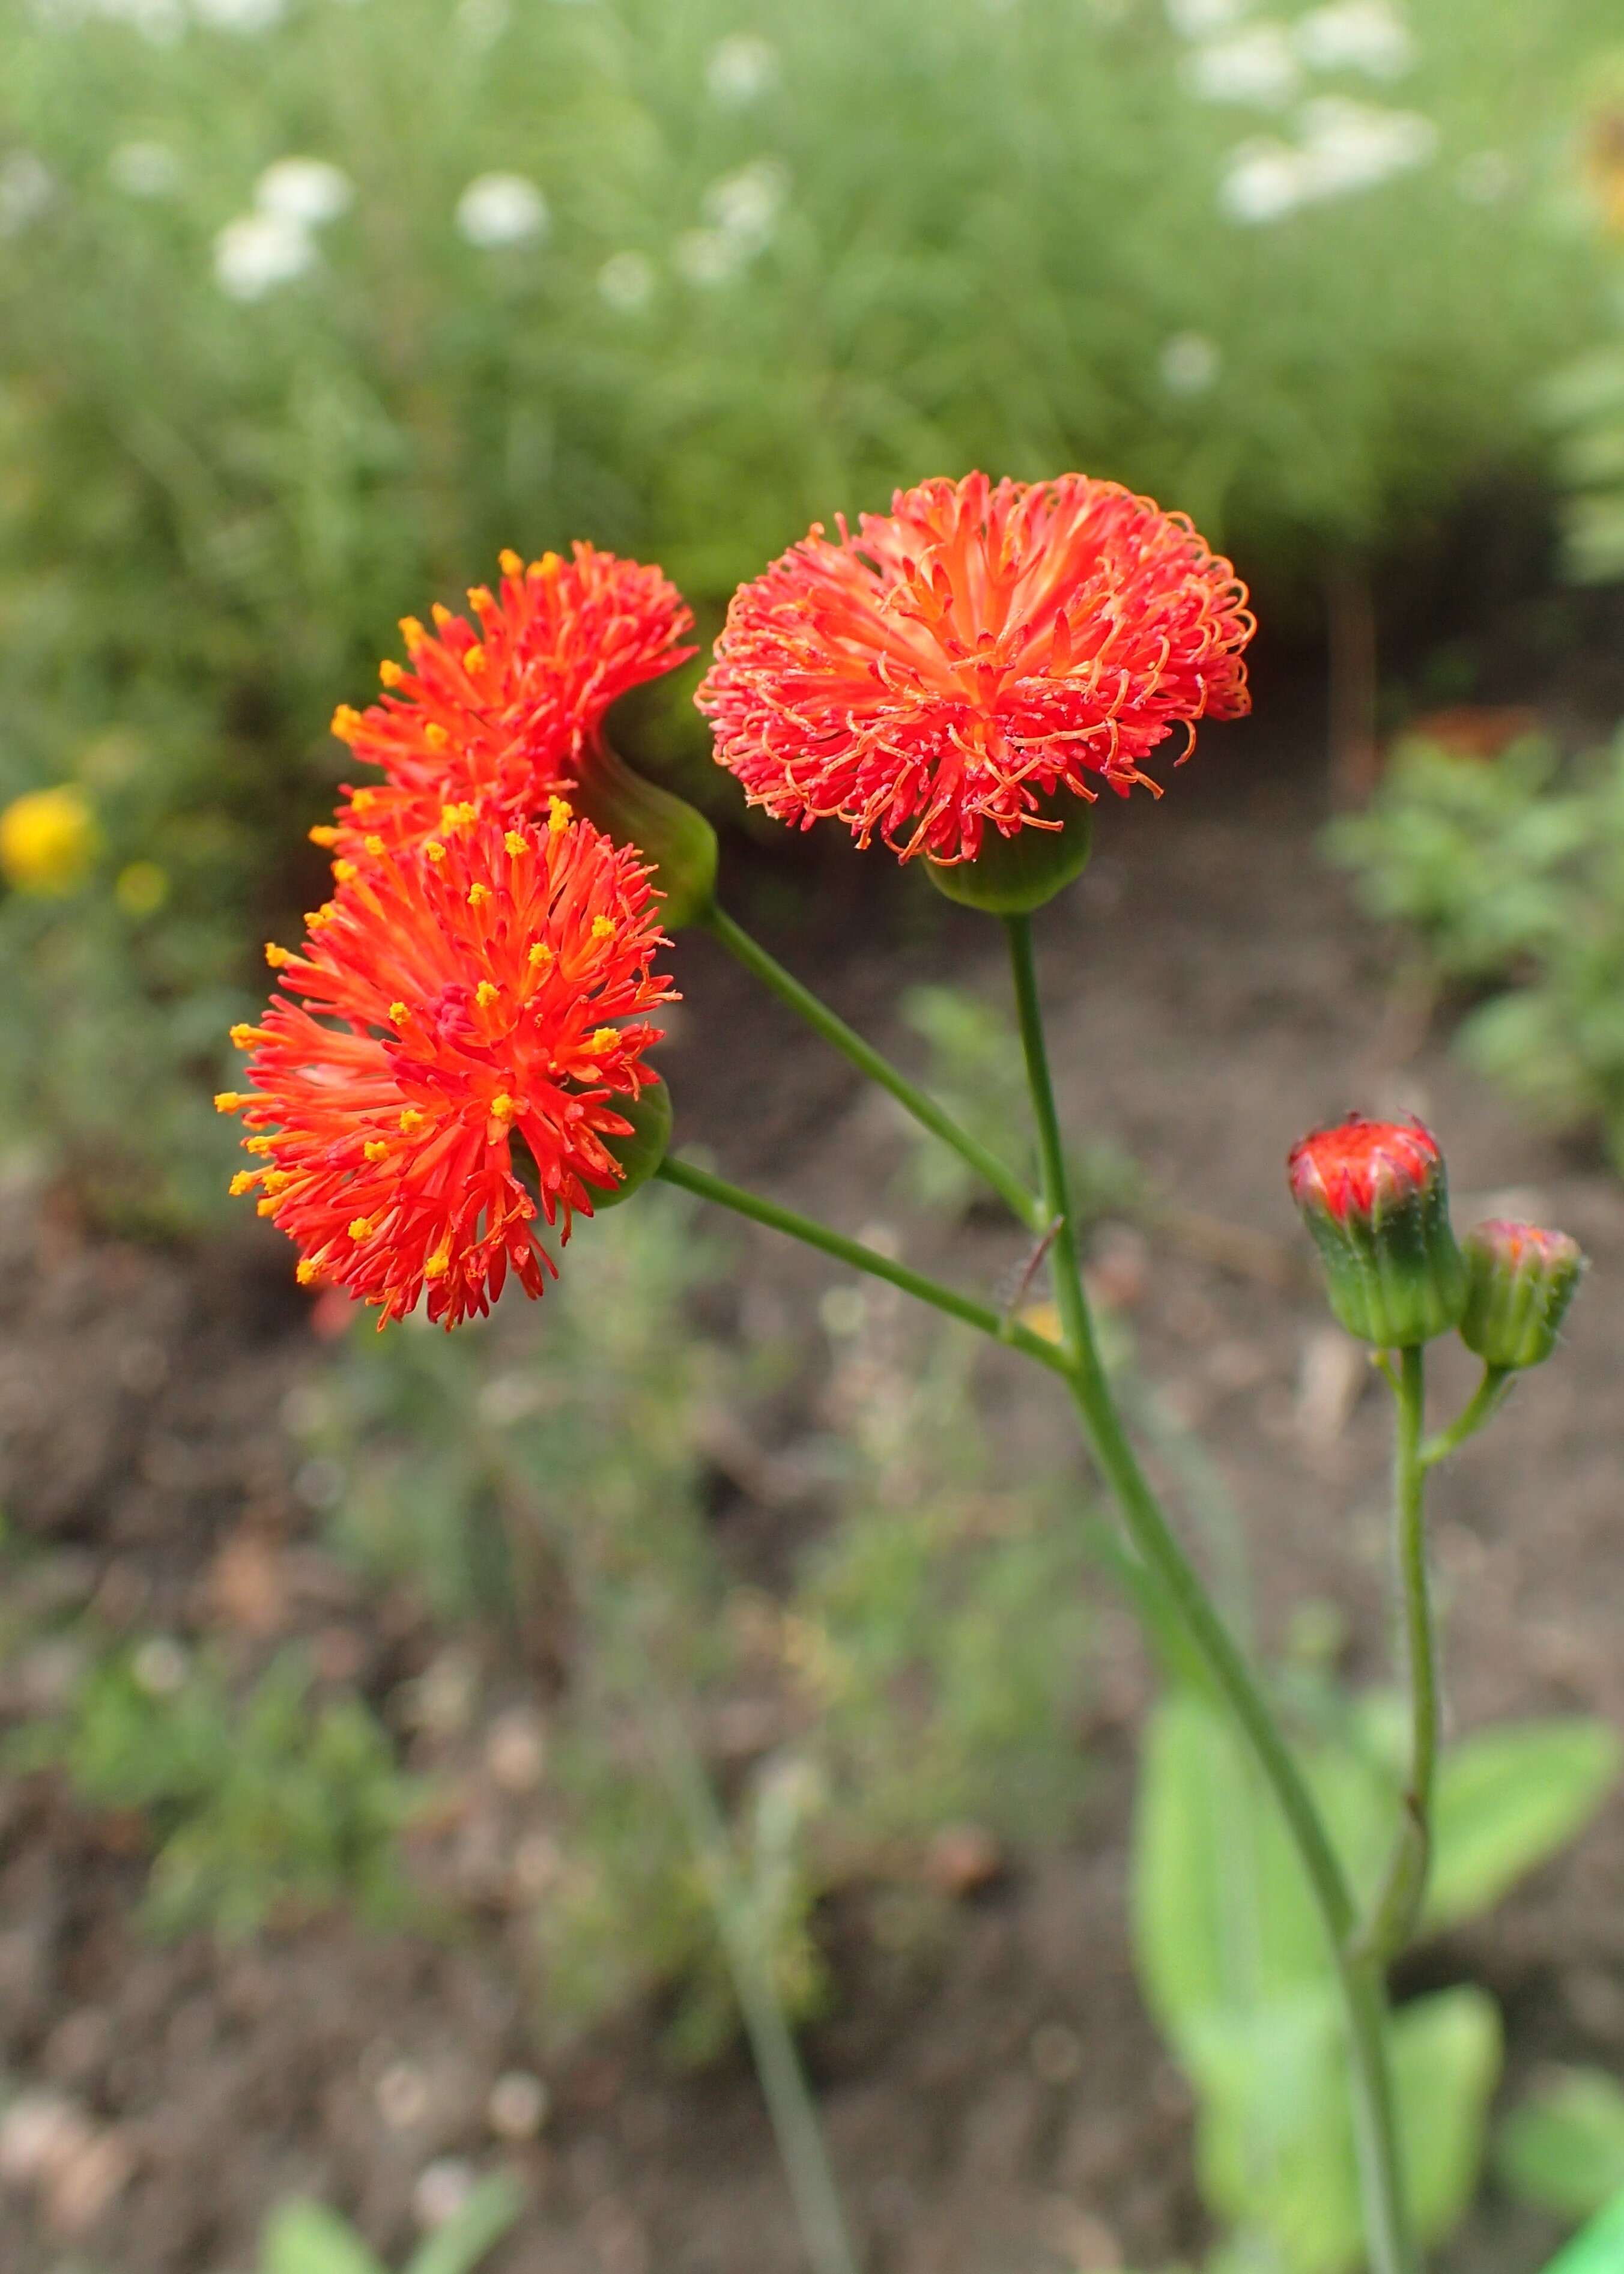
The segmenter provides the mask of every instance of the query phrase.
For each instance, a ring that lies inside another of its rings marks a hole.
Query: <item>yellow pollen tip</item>
[[[437,602],[432,605],[432,613],[437,629],[442,632],[455,621],[452,612],[442,604]]]
[[[553,959],[553,951],[546,942],[538,940],[532,944],[528,952],[528,962],[532,968],[539,968],[550,963]]]
[[[470,905],[476,907],[482,905],[492,898],[489,887],[483,883],[476,882],[469,890],[467,897]]]
[[[368,1163],[376,1163],[387,1158],[390,1149],[387,1140],[369,1140],[364,1145],[364,1156]]]
[[[244,1149],[252,1155],[262,1156],[272,1151],[273,1141],[269,1135],[259,1134],[244,1141]]]
[[[618,1030],[609,1027],[604,1027],[595,1030],[588,1045],[594,1054],[600,1054],[609,1050],[619,1039]]]
[[[464,652],[462,659],[464,671],[470,674],[477,674],[485,670],[487,659],[485,650],[482,644],[476,643]]]
[[[312,931],[320,930],[330,922],[333,911],[331,903],[325,903],[316,910],[306,912],[305,918],[306,927]]]
[[[361,714],[352,706],[347,704],[341,704],[335,708],[330,725],[330,731],[335,737],[347,743],[353,742],[363,725]]]
[[[499,555],[499,565],[504,576],[516,577],[522,575],[524,564],[520,555],[509,548],[504,548]]]
[[[342,859],[334,863],[333,874],[336,882],[342,885],[351,881],[357,873],[357,864],[352,860]]]
[[[444,727],[436,722],[430,722],[423,728],[423,739],[425,745],[430,750],[437,754],[442,751],[447,747],[450,738],[448,732]]]
[[[449,1267],[450,1258],[449,1246],[446,1245],[438,1249],[425,1261],[424,1272],[425,1278],[437,1278],[445,1275]]]
[[[229,1189],[231,1196],[241,1196],[252,1189],[259,1178],[256,1172],[244,1170],[233,1174]]]
[[[405,675],[400,665],[391,659],[385,659],[379,665],[380,680],[385,688],[391,689],[400,686]]]
[[[410,1017],[410,1010],[408,1005],[403,1000],[396,999],[388,1005],[388,1014],[391,1021],[398,1027],[406,1023]]]
[[[479,585],[468,589],[467,596],[470,606],[478,613],[495,608],[494,599],[488,587]]]
[[[348,1227],[348,1235],[353,1241],[359,1242],[370,1238],[374,1229],[373,1221],[363,1216],[351,1220]]]
[[[266,1193],[269,1194],[282,1192],[293,1181],[292,1171],[274,1168],[263,1172],[263,1183]]]
[[[557,834],[568,829],[573,818],[573,810],[568,802],[560,797],[554,795],[548,800],[548,825],[550,832]]]
[[[446,847],[436,840],[431,840],[426,841],[424,847],[425,857],[432,863],[437,864],[446,857]]]
[[[529,850],[529,841],[522,832],[510,830],[505,833],[504,840],[505,847],[511,856],[517,858]]]
[[[298,1263],[296,1269],[296,1279],[300,1285],[308,1285],[317,1277],[317,1265],[309,1259],[303,1259]]]
[[[274,942],[266,942],[264,951],[266,962],[271,968],[282,968],[293,960],[291,952]]]
[[[309,841],[326,849],[339,843],[341,832],[336,827],[323,825],[312,826],[307,833]]]
[[[278,1203],[274,1197],[267,1196],[260,1199],[257,1205],[256,1212],[259,1216],[267,1217],[274,1216]]]
[[[386,851],[385,840],[376,833],[370,833],[364,839],[364,849],[370,857],[380,857]]]
[[[244,1095],[234,1091],[226,1090],[214,1095],[214,1103],[216,1111],[224,1114],[235,1113],[246,1101]]]
[[[601,914],[594,918],[590,934],[594,939],[605,939],[614,937],[617,928],[615,921],[605,915]]]
[[[399,1118],[399,1126],[403,1134],[413,1135],[425,1125],[425,1116],[416,1108],[408,1107],[401,1111]]]
[[[229,1031],[229,1040],[236,1048],[242,1050],[249,1048],[252,1043],[258,1038],[257,1031],[247,1024],[240,1022],[232,1026]]]
[[[516,1111],[515,1100],[507,1092],[497,1094],[491,1103],[491,1114],[494,1118],[504,1121],[511,1119]]]
[[[409,615],[399,620],[399,627],[409,653],[413,655],[425,643],[428,636],[421,621]]]
[[[562,567],[561,558],[556,552],[549,551],[530,565],[529,575],[533,577],[545,579],[556,577]]]
[[[380,792],[373,787],[365,785],[355,789],[351,794],[351,807],[353,811],[358,814],[370,809],[376,801]]]
[[[476,990],[476,1001],[482,1007],[487,1007],[498,999],[500,990],[492,982],[480,982]]]

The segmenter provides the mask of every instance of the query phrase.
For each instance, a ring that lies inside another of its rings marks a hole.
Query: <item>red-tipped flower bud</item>
[[[1293,1148],[1287,1163],[1291,1192],[1320,1252],[1332,1309],[1349,1333],[1383,1348],[1418,1345],[1451,1330],[1459,1322],[1466,1299],[1466,1269],[1449,1224],[1445,1161],[1433,1137],[1422,1125],[1373,1122],[1356,1114],[1335,1127],[1313,1133]]]
[[[1541,1363],[1552,1354],[1561,1322],[1585,1265],[1577,1244],[1565,1233],[1506,1220],[1492,1220],[1477,1226],[1462,1242],[1469,1286],[1460,1331],[1466,1346],[1495,1368],[1521,1369]]]

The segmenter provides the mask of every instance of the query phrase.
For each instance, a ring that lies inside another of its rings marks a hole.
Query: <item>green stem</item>
[[[656,1173],[660,1179],[803,1242],[840,1262],[883,1281],[1062,1374],[1070,1376],[1064,1352],[1010,1317],[810,1218],[679,1159],[667,1156]]]
[[[883,1087],[921,1126],[955,1151],[1002,1199],[1019,1221],[1034,1232],[1042,1232],[1047,1223],[1035,1199],[1019,1177],[925,1092],[919,1088],[782,967],[720,907],[714,904],[704,922],[711,935],[812,1028],[868,1078]]]
[[[1387,1869],[1357,1939],[1357,1950],[1383,1965],[1399,1954],[1412,1938],[1422,1910],[1431,1863],[1432,1804],[1440,1720],[1434,1625],[1431,1606],[1425,1513],[1425,1486],[1428,1463],[1423,1440],[1425,1419],[1425,1351],[1419,1344],[1402,1350],[1396,1385],[1394,1473],[1395,1519],[1411,1709],[1410,1768],[1402,1797],[1401,1822]]]
[[[1427,1470],[1437,1465],[1484,1427],[1497,1412],[1515,1376],[1513,1369],[1486,1366],[1482,1379],[1470,1401],[1455,1421],[1422,1443],[1419,1453],[1420,1465]]]
[[[812,2274],[856,2274],[856,2264],[817,2110],[776,1984],[756,1905],[741,1882],[726,1826],[705,1769],[681,1717],[667,1706],[662,1715],[665,1746],[674,1791],[708,1885],[718,1930]]]
[[[1347,1952],[1355,1914],[1350,1891],[1312,1796],[1262,1691],[1170,1528],[1123,1427],[1101,1359],[1080,1271],[1070,1208],[1064,1150],[1047,1057],[1028,917],[1006,918],[1020,1032],[1039,1141],[1045,1216],[1059,1220],[1052,1248],[1056,1299],[1067,1341],[1072,1394],[1090,1442],[1138,1550],[1178,1610],[1208,1673],[1242,1727],[1284,1817],[1321,1918],[1343,1994],[1370,2250],[1374,2274],[1416,2274],[1417,2263],[1406,2212],[1387,2057],[1385,1997],[1379,1969]]]

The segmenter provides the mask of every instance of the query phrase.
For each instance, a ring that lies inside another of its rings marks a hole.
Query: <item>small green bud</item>
[[[1539,1364],[1551,1356],[1563,1319],[1585,1266],[1577,1244],[1567,1234],[1497,1218],[1477,1226],[1463,1240],[1468,1284],[1466,1307],[1459,1327],[1462,1341],[1490,1367],[1515,1371]]]
[[[1417,1122],[1391,1125],[1353,1116],[1338,1126],[1312,1133],[1293,1148],[1287,1165],[1291,1192],[1319,1250],[1332,1311],[1348,1332],[1380,1348],[1400,1349],[1417,1345],[1450,1331],[1459,1322],[1466,1299],[1466,1269],[1449,1223],[1446,1168],[1435,1139]]]
[[[613,1108],[632,1125],[630,1133],[621,1136],[605,1134],[602,1141],[624,1171],[622,1180],[608,1190],[591,1189],[594,1213],[619,1205],[650,1179],[665,1159],[673,1126],[673,1108],[669,1089],[663,1079],[658,1077],[632,1097],[616,1097]]]
[[[671,931],[704,922],[714,907],[718,849],[715,831],[707,818],[687,802],[632,772],[608,745],[601,742],[581,760],[578,780],[568,794],[574,807],[615,843],[635,845],[654,870],[653,882],[664,897],[660,921]]]
[[[980,850],[974,860],[945,865],[926,857],[923,866],[937,890],[954,901],[1000,916],[1032,914],[1082,872],[1092,851],[1092,810],[1087,802],[1071,791],[1053,792],[1039,802],[1036,818],[1059,826],[1025,825],[1008,837],[989,824],[984,829]]]

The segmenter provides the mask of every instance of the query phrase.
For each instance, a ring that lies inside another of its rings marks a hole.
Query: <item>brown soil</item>
[[[1349,1104],[1423,1109],[1448,1142],[1462,1216],[1512,1186],[1580,1237],[1596,1263],[1560,1361],[1521,1388],[1511,1415],[1438,1484],[1436,1521],[1455,1725],[1548,1709],[1624,1715],[1615,1559],[1620,1437],[1614,1354],[1624,1338],[1624,1192],[1590,1155],[1539,1136],[1389,1007],[1393,949],[1359,920],[1312,850],[1320,801],[1308,731],[1214,734],[1166,801],[1104,812],[1096,864],[1040,930],[1064,1108],[1132,1153],[1178,1203],[1254,1238],[1220,1262],[1200,1223],[1153,1237],[1144,1275],[1132,1237],[1107,1233],[1107,1256],[1154,1378],[1207,1439],[1248,1522],[1267,1639],[1304,1595],[1343,1608],[1356,1675],[1378,1673],[1383,1640],[1383,1413],[1327,1356],[1322,1311],[1299,1264],[1280,1167],[1291,1137]],[[78,1813],[55,1781],[36,1776],[0,1793],[0,2078],[68,2097],[87,2127],[49,2188],[0,2185],[0,2263],[15,2273],[217,2274],[248,2269],[268,2204],[296,2189],[342,2204],[395,2263],[413,2234],[412,2185],[438,2156],[516,2164],[533,2205],[492,2267],[508,2274],[792,2274],[801,2263],[757,2095],[743,2060],[674,2082],[635,2023],[553,2076],[553,2112],[533,2145],[504,2148],[486,2120],[492,2082],[536,2060],[526,2030],[523,1921],[493,1897],[485,1931],[448,1943],[315,1924],[234,1948],[152,1945],[131,1920],[142,1869],[120,1826]],[[840,2002],[811,2044],[835,2157],[874,2274],[1029,2274],[1193,2257],[1204,2236],[1189,2164],[1190,2101],[1136,2001],[1122,1911],[1134,1722],[1150,1687],[1124,1614],[1104,1615],[1094,1796],[1079,1839],[972,1900],[930,1965],[904,1964],[833,1920]],[[0,1213],[0,1497],[15,1525],[41,1543],[28,1585],[132,1630],[294,1627],[375,1687],[422,1662],[409,1608],[370,1605],[308,1541],[282,1401],[320,1359],[278,1248],[249,1241],[201,1255],[154,1254],[94,1239],[22,1187]],[[727,1170],[857,1229],[891,1163],[891,1131],[839,1063],[813,1047],[704,942],[682,944],[683,1023],[671,1056],[686,1138],[708,1143]],[[1472,1976],[1503,2000],[1517,2080],[1539,2059],[1624,2059],[1624,1796],[1574,1852],[1528,1886],[1487,1926],[1419,1954],[1410,1986]],[[996,933],[853,857],[794,862],[751,872],[759,927],[861,1028],[910,1055],[890,1007],[898,973],[999,986]],[[995,1360],[984,1378],[999,1430],[1043,1459],[1069,1460],[1064,1418],[1042,1383]],[[1530,2274],[1552,2233],[1490,2199],[1449,2258],[1458,2274]],[[793,1298],[823,1284],[819,1262],[762,1234],[744,1243],[745,1267]],[[981,1221],[953,1239],[952,1270],[990,1285],[1019,1259],[1019,1240]],[[10,1718],[49,1703],[64,1670],[35,1647],[0,1674]]]

